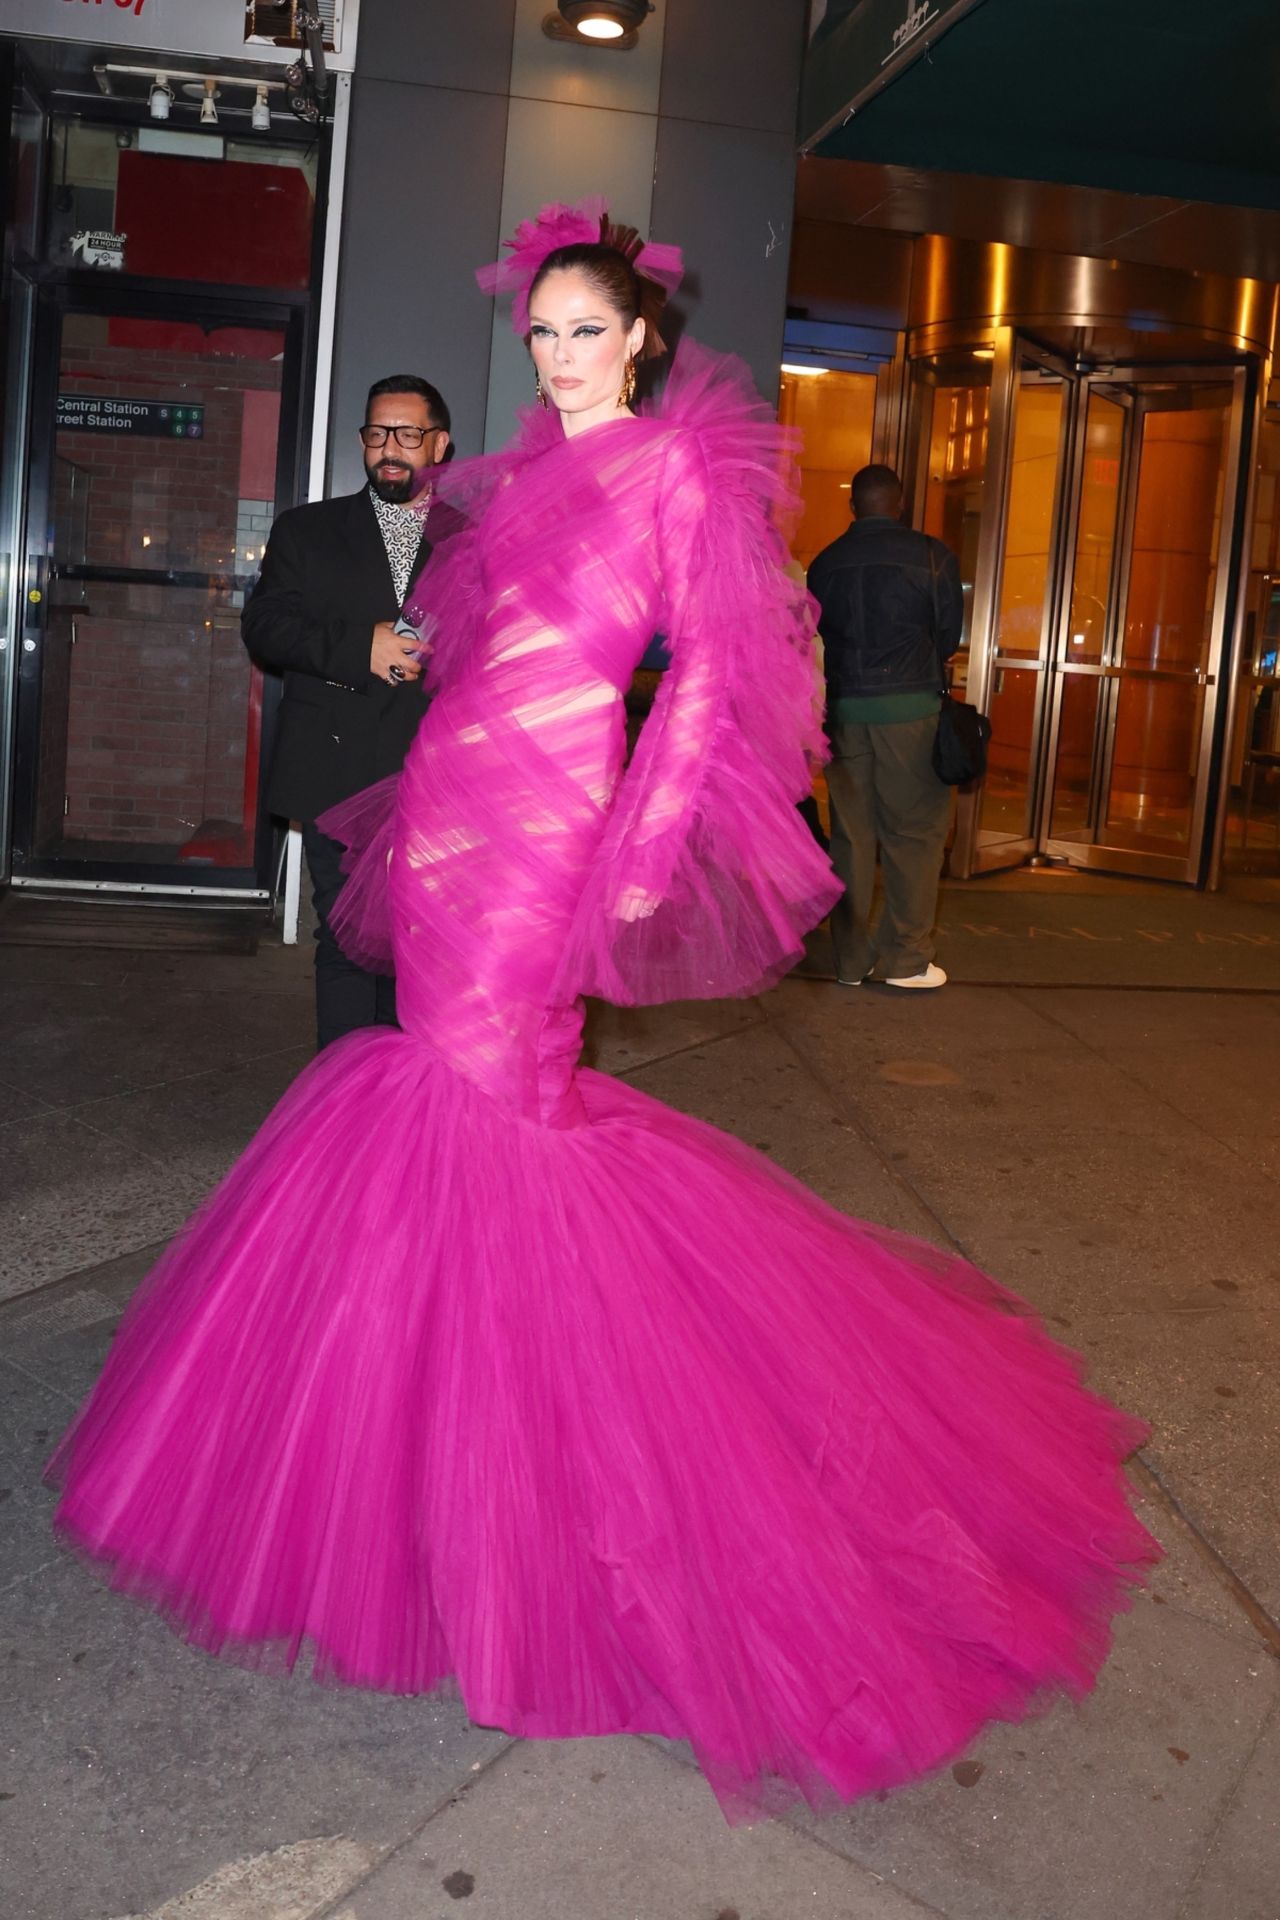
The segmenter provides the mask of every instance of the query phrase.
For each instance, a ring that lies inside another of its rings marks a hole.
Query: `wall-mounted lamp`
[[[559,0],[558,11],[559,22],[554,14],[544,26],[550,31],[561,22],[569,31],[564,37],[608,43],[633,45],[637,31],[654,8],[649,0]]]
[[[251,124],[254,131],[267,132],[272,127],[267,85],[259,84],[256,89],[256,95],[251,114]]]
[[[217,80],[212,77],[207,77],[204,82],[202,100],[199,119],[202,125],[218,125],[218,114],[215,102],[218,94]]]
[[[157,73],[149,94],[149,112],[152,120],[163,121],[169,118],[173,97],[173,93],[168,84],[165,73]]]

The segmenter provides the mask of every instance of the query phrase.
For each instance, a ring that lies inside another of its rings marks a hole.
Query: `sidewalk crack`
[[[1217,1816],[1206,1838],[1204,1849],[1171,1920],[1182,1920],[1188,1911],[1189,1903],[1203,1877],[1206,1868],[1215,1850],[1226,1822],[1235,1805],[1262,1742],[1280,1713],[1280,1702],[1276,1702],[1265,1714],[1255,1738],[1240,1766],[1230,1789],[1221,1802]]]
[[[403,1833],[400,1838],[384,1847],[370,1862],[366,1869],[343,1890],[301,1916],[299,1920],[338,1920],[348,1902],[375,1879],[390,1862],[406,1848],[419,1839],[429,1825],[450,1806],[468,1796],[475,1787],[505,1761],[520,1742],[510,1736],[501,1748],[486,1761],[478,1762],[461,1783],[444,1791],[425,1814]]]

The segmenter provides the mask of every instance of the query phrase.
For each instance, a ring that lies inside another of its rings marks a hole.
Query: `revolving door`
[[[965,650],[956,662],[955,682],[992,718],[989,774],[978,792],[961,796],[951,871],[963,877],[1032,860],[1202,884],[1214,838],[1214,808],[1230,691],[1240,528],[1238,505],[1254,379],[1249,364],[1083,368],[1002,327],[991,350],[936,356],[913,369],[914,520],[959,554],[968,607]]]

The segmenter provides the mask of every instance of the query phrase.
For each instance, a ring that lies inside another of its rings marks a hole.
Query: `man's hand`
[[[376,624],[373,631],[369,670],[377,677],[392,685],[404,684],[418,680],[423,670],[421,661],[417,658],[417,644],[396,633],[393,623],[384,621]]]

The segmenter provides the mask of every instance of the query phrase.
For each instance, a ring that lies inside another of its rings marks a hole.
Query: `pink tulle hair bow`
[[[555,202],[542,207],[532,219],[522,222],[503,244],[507,257],[477,270],[476,277],[481,288],[491,295],[514,292],[512,326],[519,336],[529,331],[528,295],[539,270],[550,254],[563,246],[600,243],[608,220],[608,206],[603,196],[592,196],[573,206]],[[682,253],[677,246],[649,242],[630,255],[635,272],[662,287],[669,295],[678,287],[683,275]]]

